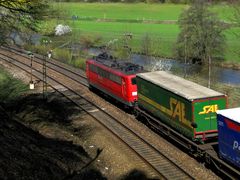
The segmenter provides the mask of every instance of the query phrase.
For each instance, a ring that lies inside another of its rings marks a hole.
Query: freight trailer
[[[234,109],[229,109],[221,110],[217,111],[218,128],[219,134],[218,140],[219,156],[223,159],[227,160],[227,161],[232,163],[238,167],[240,168],[240,108],[232,108]]]
[[[137,74],[138,98],[138,108],[152,114],[152,116],[157,117],[158,120],[180,133],[189,139],[204,142],[205,140],[218,136],[217,129],[216,111],[220,109],[225,109],[227,105],[227,97],[223,94],[208,88],[163,71],[157,71],[155,72],[150,72]]]

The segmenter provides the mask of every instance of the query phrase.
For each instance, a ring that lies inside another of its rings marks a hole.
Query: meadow
[[[53,6],[55,8],[64,11],[62,12],[67,12],[71,15],[77,15],[80,17],[94,17],[98,18],[121,19],[144,19],[165,20],[170,20],[177,21],[179,16],[183,11],[189,7],[188,5],[176,4],[157,4],[135,3],[130,4],[128,3],[54,3]],[[228,22],[233,16],[233,9],[227,5],[223,4],[224,5],[215,5],[211,7],[212,11],[217,13],[220,18]]]
[[[114,39],[122,40],[125,33],[131,33],[133,38],[129,42],[134,52],[140,52],[146,35],[152,40],[151,45],[151,54],[166,57],[174,57],[174,47],[178,34],[180,30],[177,22],[180,15],[188,6],[187,5],[167,4],[148,4],[140,3],[134,4],[112,3],[54,3],[53,6],[65,14],[63,19],[57,19],[50,22],[51,25],[61,23],[70,25],[73,30],[73,34],[78,34],[79,36],[83,36],[89,34],[93,36],[100,36],[103,40],[103,44],[106,44]],[[235,53],[240,45],[240,41],[234,36],[233,32],[239,31],[239,29],[232,29],[225,31],[227,46],[225,52],[225,60],[229,62],[240,62],[240,57]],[[224,5],[217,5],[210,7],[212,11],[216,13],[224,22],[231,22],[233,15],[233,11],[232,7],[222,4]],[[74,16],[78,18],[71,18]]]

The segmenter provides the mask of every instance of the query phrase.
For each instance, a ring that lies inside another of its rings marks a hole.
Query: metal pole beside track
[[[46,75],[47,77],[46,64],[46,57],[47,59],[46,55],[44,55],[43,62],[43,99],[47,99],[47,94],[46,96],[47,90],[47,82]]]
[[[29,86],[32,91],[34,88],[34,84],[32,76],[33,76],[32,73],[32,67],[33,69],[32,65],[33,66],[32,62],[33,64],[33,60],[34,56],[33,53],[29,51],[28,54],[30,58],[30,74],[31,72],[30,77],[30,81]]]
[[[53,41],[49,40],[43,40],[43,44],[45,45],[45,52],[47,53],[44,53],[43,58],[43,71],[42,69],[43,73],[42,71],[43,77],[43,99],[47,99],[47,66],[46,68],[47,58],[49,58],[50,59],[52,55],[52,50],[46,52],[47,46],[47,45]]]

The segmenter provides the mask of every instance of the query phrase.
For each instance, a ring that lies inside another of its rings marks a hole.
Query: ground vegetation
[[[1,68],[0,69],[0,89],[0,104],[9,101],[14,101],[15,99],[16,98],[25,92],[28,88],[27,86],[22,83],[22,82],[18,80],[13,78],[14,77],[9,76],[9,74]]]

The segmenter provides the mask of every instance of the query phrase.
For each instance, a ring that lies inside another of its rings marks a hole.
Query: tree
[[[225,43],[225,37],[223,33],[227,26],[222,22],[218,18],[216,15],[208,10],[208,4],[203,0],[196,0],[190,7],[190,8],[183,12],[180,17],[179,22],[180,27],[181,31],[179,34],[177,41],[177,54],[179,58],[184,59],[191,59],[192,61],[197,60],[202,63],[210,62],[212,58],[217,56],[219,57],[223,57],[223,51]]]
[[[142,36],[141,50],[144,55],[149,56],[151,55],[152,47],[153,46],[151,37],[150,36],[148,33],[145,33],[143,37]]]
[[[117,43],[116,44],[114,56],[118,58],[126,61],[130,61],[131,60],[132,50],[132,45],[133,35],[134,34],[130,33],[127,32],[123,34],[122,38],[118,39]]]
[[[0,0],[0,27],[1,25],[0,34],[0,43],[4,43],[10,32],[15,31],[22,32],[27,29],[29,30],[36,31],[38,30],[38,26],[39,22],[45,18],[47,13],[48,5],[46,0]]]
[[[233,8],[233,19],[230,20],[233,21],[234,27],[237,30],[232,32],[234,33],[234,34],[239,41],[240,39],[240,30],[239,32],[240,26],[240,2],[235,2],[232,4]],[[240,50],[237,50],[236,53],[240,58]]]

